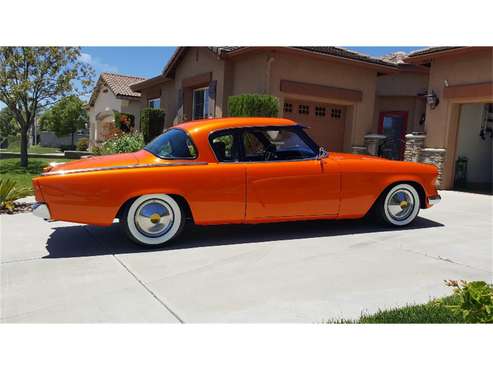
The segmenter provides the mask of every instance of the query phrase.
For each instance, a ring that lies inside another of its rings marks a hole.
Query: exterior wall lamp
[[[425,96],[427,104],[429,105],[431,109],[435,109],[439,104],[439,102],[440,102],[438,97],[434,91],[432,91],[425,95]]]
[[[432,90],[431,92],[426,92],[418,93],[417,95],[426,99],[426,103],[430,106],[431,109],[435,109],[438,105],[439,103],[439,99],[436,93]]]

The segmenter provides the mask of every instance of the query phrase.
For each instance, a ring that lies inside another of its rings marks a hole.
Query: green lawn
[[[32,188],[31,179],[37,176],[42,173],[42,169],[47,166],[51,162],[67,162],[67,159],[61,159],[57,158],[37,159],[33,158],[29,160],[28,168],[26,170],[20,166],[20,160],[16,158],[14,159],[0,159],[0,175],[2,178],[5,177],[13,179],[21,186]]]
[[[28,153],[44,154],[49,153],[59,153],[61,152],[59,148],[49,147],[44,147],[37,145],[33,145],[28,148]],[[0,151],[13,152],[20,152],[20,147],[15,143],[11,145],[9,145],[7,149],[3,149]]]
[[[61,152],[59,148],[53,147],[43,147],[39,145],[31,145],[28,149],[28,153],[44,154],[49,153],[59,153]],[[0,149],[0,151],[15,152],[20,152],[20,138],[15,136],[8,136],[9,143],[8,147],[4,149]]]
[[[362,314],[358,320],[347,320],[343,319],[335,320],[329,320],[328,323],[334,323],[345,324],[352,323],[356,324],[358,323],[362,324],[375,323],[381,324],[386,323],[390,324],[403,323],[458,323],[464,323],[462,317],[454,313],[449,309],[442,306],[438,306],[432,301],[425,304],[413,305],[407,305],[403,307],[384,310],[380,310],[374,314]],[[456,304],[458,299],[456,296],[451,296],[444,299],[447,304]]]

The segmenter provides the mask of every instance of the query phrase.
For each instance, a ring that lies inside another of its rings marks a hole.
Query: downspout
[[[271,89],[270,82],[271,73],[272,63],[273,63],[275,59],[273,56],[269,56],[267,60],[266,71],[266,93],[269,94],[271,93]]]

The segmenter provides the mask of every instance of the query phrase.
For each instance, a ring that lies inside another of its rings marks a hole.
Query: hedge
[[[271,95],[249,94],[243,94],[229,97],[228,102],[228,111],[230,116],[235,117],[277,117],[279,113],[279,99]]]
[[[146,108],[141,111],[140,122],[140,128],[144,136],[144,141],[147,143],[157,136],[163,132],[165,121],[165,113],[163,110],[151,108]]]

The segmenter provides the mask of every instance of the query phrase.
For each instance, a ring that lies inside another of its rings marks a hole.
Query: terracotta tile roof
[[[343,48],[337,47],[296,47],[296,49],[300,49],[312,52],[314,52],[346,58],[360,61],[392,67],[395,66],[394,64],[380,59],[368,56],[367,55],[352,51]]]
[[[135,97],[137,98],[141,96],[141,94],[130,89],[130,85],[146,80],[145,78],[118,74],[113,73],[103,72],[100,76],[91,96],[89,103],[89,105],[93,105],[101,88],[103,84],[106,84],[109,88],[116,96],[131,97]]]
[[[115,95],[118,95],[134,97],[140,97],[140,93],[135,92],[130,89],[130,85],[139,82],[143,81],[146,79],[141,77],[129,76],[111,73],[104,72],[101,73],[101,77],[106,83]]]
[[[334,56],[349,59],[370,63],[380,65],[391,67],[395,67],[395,64],[378,58],[371,57],[367,55],[352,51],[344,48],[329,46],[317,46],[315,47],[289,47],[289,48],[301,50],[308,52],[321,54]],[[210,50],[220,55],[228,54],[228,53],[244,48],[242,47],[224,46],[226,47],[210,47]]]
[[[463,48],[461,47],[431,47],[423,49],[412,52],[407,56],[410,57],[420,56],[424,55],[431,54],[438,52],[446,51],[456,49]]]

